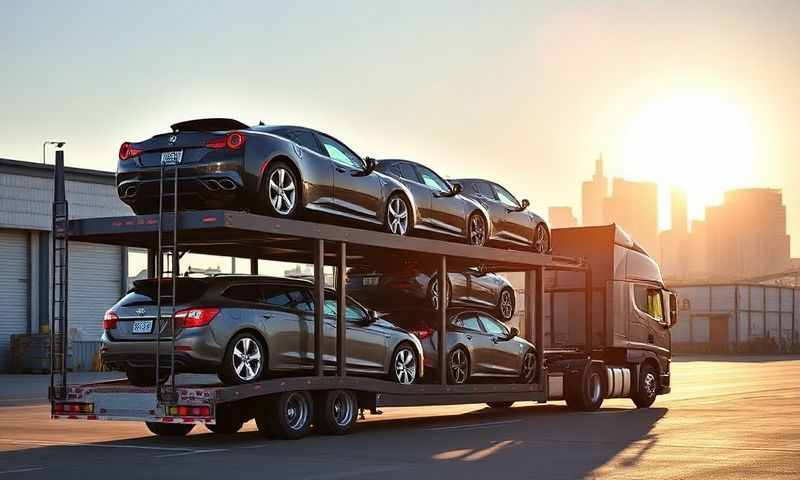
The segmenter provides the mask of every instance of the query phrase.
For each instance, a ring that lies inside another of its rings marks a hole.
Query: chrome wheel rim
[[[416,377],[417,366],[416,362],[416,358],[413,352],[408,347],[401,348],[396,354],[394,361],[394,373],[396,381],[401,384],[412,384]]]
[[[333,402],[333,419],[336,424],[343,427],[349,425],[354,417],[355,413],[355,406],[351,396],[343,392],[339,392]]]
[[[507,290],[503,290],[501,293],[500,308],[501,313],[504,319],[507,320],[512,318],[514,311],[514,307],[511,292]]]
[[[484,245],[485,241],[485,227],[483,219],[480,215],[473,215],[470,219],[469,224],[470,222],[469,239],[472,245],[480,246]]]
[[[450,367],[451,375],[455,384],[462,384],[466,382],[468,374],[468,363],[466,355],[462,349],[455,349],[450,356]]]
[[[536,373],[536,358],[533,352],[529,351],[525,355],[523,359],[523,364],[522,368],[523,380],[527,383],[532,383],[535,377]]]
[[[652,373],[648,372],[644,378],[644,390],[648,397],[652,397],[655,396],[656,390],[656,378]]]
[[[408,208],[404,200],[397,195],[390,200],[387,210],[387,224],[391,233],[399,235],[405,235],[408,228]]]
[[[232,359],[234,371],[238,378],[243,381],[250,381],[257,377],[261,370],[262,357],[260,347],[257,341],[249,337],[243,337],[237,341],[234,346]]]
[[[536,253],[546,253],[548,249],[548,241],[546,228],[541,224],[539,224],[536,229],[536,237],[534,241],[534,249]]]
[[[309,407],[307,399],[304,395],[296,392],[290,393],[286,403],[285,415],[287,426],[291,429],[296,431],[303,429],[308,420],[309,414]]]
[[[269,200],[274,210],[281,215],[288,215],[294,209],[296,198],[296,188],[292,174],[286,168],[278,167],[270,174],[269,180],[268,193]]]
[[[602,384],[601,379],[599,374],[595,372],[591,374],[589,381],[590,382],[589,389],[591,401],[593,404],[599,401],[601,396],[602,390]]]

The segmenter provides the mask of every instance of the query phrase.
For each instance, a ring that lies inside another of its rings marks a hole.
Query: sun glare
[[[756,157],[754,135],[749,115],[740,107],[726,98],[704,94],[676,94],[651,102],[632,120],[620,139],[623,177],[658,182],[662,187],[677,186],[687,190],[690,217],[702,217],[704,206],[718,202],[723,191],[752,182]],[[662,197],[662,208],[668,216],[667,197]]]

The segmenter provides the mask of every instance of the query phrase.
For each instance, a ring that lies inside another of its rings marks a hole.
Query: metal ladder
[[[51,286],[52,290],[50,323],[49,329],[50,367],[50,378],[49,399],[54,400],[66,400],[66,392],[69,348],[68,337],[68,268],[69,259],[68,204],[65,197],[65,187],[63,157],[63,151],[58,150],[56,154],[54,193],[54,199],[52,207],[52,271]]]
[[[165,180],[167,180],[167,165],[163,160],[160,168],[159,189],[158,228],[156,258],[157,297],[157,306],[156,319],[154,323],[155,339],[155,383],[156,395],[158,403],[175,404],[177,400],[177,392],[175,386],[175,317],[177,286],[177,280],[179,276],[179,265],[180,253],[178,249],[178,175],[179,168],[177,163],[172,164],[172,210],[172,227],[171,232],[165,230],[164,208]],[[164,295],[162,295],[162,285],[165,274],[169,274],[171,281],[171,294],[166,296],[171,300],[170,331],[170,371],[168,376],[163,383],[161,380],[161,356],[160,349],[162,342],[161,338],[162,318],[162,307],[164,303]],[[171,263],[170,270],[164,271],[164,254],[170,255]],[[172,238],[170,243],[165,244],[165,234],[172,233]]]

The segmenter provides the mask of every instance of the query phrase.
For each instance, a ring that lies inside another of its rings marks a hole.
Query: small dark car
[[[411,192],[397,180],[375,170],[375,161],[370,158],[362,158],[347,146],[330,135],[308,128],[292,126],[249,126],[236,120],[211,118],[188,121],[174,124],[171,133],[158,134],[147,140],[134,143],[123,143],[120,149],[117,173],[117,186],[120,199],[131,206],[137,215],[158,212],[161,164],[177,165],[179,178],[178,191],[179,209],[230,208],[264,213],[282,218],[295,218],[304,214],[315,214],[323,219],[353,222],[403,235],[409,232],[415,209]],[[173,187],[170,166],[164,186],[167,208],[171,210]]]
[[[458,239],[472,245],[483,246],[493,235],[489,212],[480,203],[461,194],[461,185],[453,185],[428,167],[412,161],[395,159],[377,161],[376,170],[388,175],[401,182],[411,193],[415,205],[414,216],[410,225],[415,230]]]
[[[509,328],[497,319],[485,312],[472,310],[449,310],[448,314],[446,343],[447,349],[447,375],[449,384],[473,383],[488,379],[504,379],[517,383],[533,383],[536,379],[536,349],[533,344],[519,337],[517,328]],[[429,378],[436,379],[438,368],[438,333],[434,314],[420,320],[419,315],[407,314],[399,314],[388,317],[394,322],[413,332],[422,343]]]
[[[462,194],[479,202],[490,214],[492,235],[488,243],[492,244],[498,243],[529,248],[538,253],[551,253],[550,231],[545,221],[539,216],[527,210],[529,203],[528,199],[519,200],[505,188],[496,183],[480,179],[454,179],[451,183],[462,185]]]
[[[439,290],[437,274],[435,268],[428,268],[415,262],[387,262],[379,267],[355,267],[350,269],[347,276],[347,292],[360,301],[384,312],[423,308],[437,310],[439,303]],[[463,272],[448,272],[448,304],[454,306],[469,306],[476,308],[489,309],[505,322],[511,320],[515,311],[515,290],[509,281],[495,273],[483,273],[476,269],[468,269]]]
[[[254,382],[266,376],[294,374],[312,369],[314,365],[314,304],[311,291],[313,284],[305,280],[252,276],[218,276],[207,278],[179,278],[177,288],[175,352],[176,368],[179,373],[217,373],[225,385]],[[349,297],[347,303],[347,370],[353,374],[384,377],[402,384],[414,383],[423,373],[423,354],[421,344],[415,336],[380,317]],[[106,365],[126,372],[133,385],[153,385],[155,381],[155,327],[157,279],[136,281],[133,289],[108,311],[104,317],[101,357]],[[328,289],[325,294],[324,341],[324,369],[335,370],[335,350],[337,305],[334,292]],[[169,339],[171,307],[162,307],[161,339]],[[168,362],[171,342],[166,340],[161,346],[161,364]],[[171,279],[163,279],[162,291],[171,292]]]

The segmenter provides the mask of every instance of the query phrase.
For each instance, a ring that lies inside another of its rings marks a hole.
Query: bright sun
[[[689,198],[689,212],[691,217],[702,217],[704,206],[718,202],[723,191],[752,182],[756,156],[754,136],[750,118],[742,108],[722,97],[705,94],[675,94],[650,103],[632,120],[620,139],[621,155],[624,171],[622,177],[659,182],[662,187],[677,186],[686,190]],[[660,217],[668,217],[668,198],[662,195]]]

